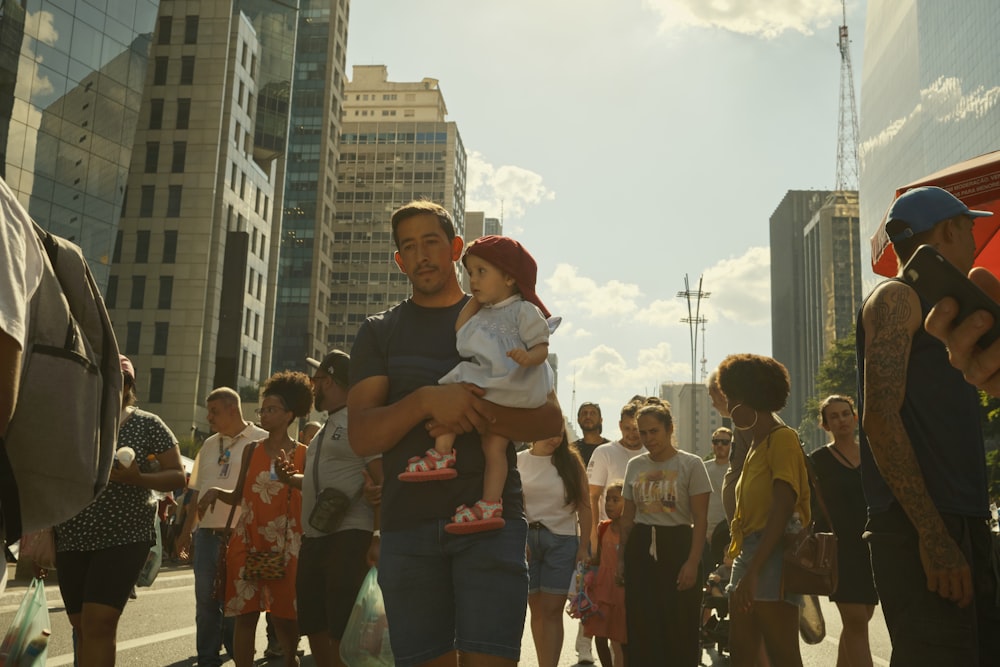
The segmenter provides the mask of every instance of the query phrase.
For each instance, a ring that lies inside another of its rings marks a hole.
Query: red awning
[[[1000,151],[995,151],[951,166],[897,189],[894,199],[912,188],[931,185],[946,189],[960,199],[971,209],[991,211],[994,217],[976,219],[974,231],[977,247],[976,266],[983,266],[995,273],[1000,272],[1000,238],[994,238],[1000,224]],[[897,272],[896,256],[883,229],[888,208],[871,240],[873,271],[885,276],[895,276]]]

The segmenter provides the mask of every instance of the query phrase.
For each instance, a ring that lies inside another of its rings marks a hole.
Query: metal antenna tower
[[[846,20],[846,0],[842,0],[842,12],[843,22],[839,28],[839,40],[838,44],[841,56],[837,158],[835,191],[857,190],[859,182],[859,161],[858,156],[859,128],[853,74],[850,53],[850,42]]]
[[[709,298],[710,293],[702,290],[703,276],[700,276],[697,290],[690,290],[688,275],[686,273],[684,278],[685,290],[677,293],[676,297],[687,299],[688,317],[679,320],[689,325],[689,329],[691,345],[691,412],[690,433],[691,439],[689,452],[697,452],[697,402],[695,394],[695,386],[697,379],[698,342],[697,337],[699,323],[703,326],[708,321],[700,313],[701,300]]]

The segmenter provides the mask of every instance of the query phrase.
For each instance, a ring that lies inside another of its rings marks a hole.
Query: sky
[[[618,437],[617,412],[633,394],[654,394],[662,382],[691,382],[692,372],[688,304],[675,294],[703,279],[705,332],[698,331],[697,381],[702,381],[701,357],[710,371],[729,353],[771,354],[769,218],[788,190],[833,189],[836,171],[840,59],[837,43],[843,8],[838,0],[356,0],[351,5],[347,53],[348,77],[353,65],[386,65],[390,82],[438,78],[451,121],[456,122],[468,155],[467,209],[503,218],[504,233],[522,242],[539,262],[537,292],[550,311],[564,320],[550,340],[550,351],[558,355],[558,398],[573,424],[578,405],[589,400],[602,405],[606,437]],[[865,0],[846,2],[856,91],[860,90]]]

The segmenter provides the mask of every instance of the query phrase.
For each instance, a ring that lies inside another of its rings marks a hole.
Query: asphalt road
[[[194,665],[194,608],[193,575],[189,567],[168,567],[163,569],[152,588],[139,589],[138,599],[129,602],[119,624],[117,664],[127,667],[177,667]],[[46,589],[52,632],[48,652],[47,666],[72,665],[71,629],[65,615],[57,586],[51,585]],[[808,666],[832,666],[836,664],[837,647],[841,626],[836,608],[824,601],[823,610],[827,625],[827,637],[815,646],[802,645],[804,664]],[[875,665],[888,666],[890,645],[882,616],[878,608],[870,626],[872,650]],[[25,590],[25,582],[12,581],[0,599],[0,631],[6,632]],[[565,622],[564,645],[559,667],[577,665],[574,645],[576,634],[576,622],[567,617]],[[520,665],[537,667],[537,661],[527,622]],[[703,652],[702,665],[724,665],[728,662],[711,651]],[[257,650],[260,657],[266,642],[263,619],[258,628]],[[304,667],[314,664],[309,656],[307,640],[303,639],[301,645],[307,655],[301,660]],[[257,664],[264,665],[269,663],[261,657]],[[279,660],[271,660],[270,665],[281,665]]]

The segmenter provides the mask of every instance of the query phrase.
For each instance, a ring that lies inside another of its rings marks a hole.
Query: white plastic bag
[[[43,581],[36,578],[31,583],[0,646],[0,667],[8,666],[17,664],[29,642],[42,635],[42,631],[51,628]],[[35,659],[32,666],[45,667],[46,651],[44,650]]]
[[[154,516],[154,524],[156,540],[151,548],[146,561],[138,577],[136,584],[139,587],[147,587],[152,586],[157,576],[162,564],[163,550],[162,535],[159,518]]]
[[[345,629],[340,646],[341,659],[349,667],[393,667],[394,660],[389,641],[389,632],[382,595],[377,580],[377,568],[372,567],[363,582]]]

